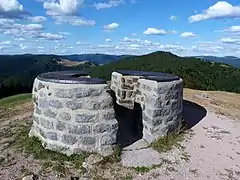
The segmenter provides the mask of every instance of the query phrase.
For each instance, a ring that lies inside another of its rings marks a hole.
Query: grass
[[[141,167],[140,166],[133,168],[138,172],[144,173],[148,172],[153,169],[152,167],[148,167],[142,166]]]
[[[74,155],[68,156],[64,154],[45,149],[44,149],[40,140],[36,137],[29,137],[28,134],[30,129],[30,125],[23,125],[18,132],[14,135],[15,141],[15,146],[20,150],[21,150],[26,153],[29,154],[33,155],[34,158],[41,160],[46,160],[56,162],[60,165],[55,168],[58,169],[62,169],[60,170],[62,173],[63,169],[62,164],[64,164],[64,162],[68,162],[72,163],[75,167],[75,168],[80,169],[82,168],[82,164],[84,161],[89,155],[88,153],[83,152],[82,154],[78,155]],[[51,165],[50,163],[49,166]]]
[[[180,143],[185,139],[185,135],[188,129],[187,124],[183,123],[181,130],[179,132],[175,132],[168,135],[164,137],[159,138],[159,139],[151,144],[151,147],[159,152],[166,152],[170,150],[174,147],[177,147],[184,148]]]
[[[29,101],[32,97],[31,93],[27,93],[25,94],[20,94],[12,96],[11,96],[4,98],[0,99],[0,108],[1,106],[4,107],[9,107],[18,105],[23,103]]]

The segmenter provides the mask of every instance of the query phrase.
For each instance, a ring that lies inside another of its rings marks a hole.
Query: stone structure
[[[111,82],[111,89],[115,92],[116,96],[116,100],[118,104],[130,109],[134,109],[134,104],[135,102],[140,104],[142,108],[143,134],[143,139],[150,143],[154,141],[160,137],[165,136],[170,132],[177,130],[181,127],[182,121],[183,99],[183,81],[178,77],[174,75],[162,73],[147,72],[131,71],[117,71],[112,73]]]
[[[176,76],[168,74],[148,72],[130,71],[117,71],[112,73],[111,85],[110,89],[104,80],[96,78],[90,78],[87,73],[82,72],[66,71],[54,72],[41,74],[35,79],[33,87],[34,115],[32,128],[29,135],[39,137],[42,141],[45,148],[62,152],[69,155],[83,152],[81,151],[96,152],[103,154],[109,154],[117,141],[117,135],[119,124],[115,116],[113,99],[110,95],[108,91],[115,92],[116,103],[120,106],[131,110],[138,103],[141,108],[141,119],[143,126],[143,139],[150,143],[159,138],[167,134],[180,128],[182,121],[183,97],[183,80]]]
[[[75,153],[80,153],[81,151],[96,152],[102,153],[111,152],[112,147],[116,142],[116,135],[118,128],[118,123],[115,116],[112,99],[108,92],[108,85],[101,79],[93,78],[89,78],[86,73],[80,72],[54,72],[39,75],[34,82],[33,88],[34,114],[33,124],[30,132],[30,136],[36,136],[40,138],[44,144],[45,148],[55,150],[69,155]]]

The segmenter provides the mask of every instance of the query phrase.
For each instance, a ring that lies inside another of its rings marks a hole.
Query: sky
[[[234,0],[222,1],[214,0],[0,0],[0,54],[21,54],[25,53],[40,54],[81,54],[86,53],[127,54],[140,55],[158,51],[169,51],[180,56],[195,56],[202,55],[225,56],[235,56],[240,57],[240,0]]]

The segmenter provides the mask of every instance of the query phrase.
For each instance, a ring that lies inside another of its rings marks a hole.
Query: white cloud
[[[218,1],[216,4],[210,7],[206,10],[203,11],[203,13],[194,15],[189,17],[189,21],[190,23],[197,22],[210,19],[223,18],[235,18],[240,17],[240,6],[234,6],[229,3],[225,1]]]
[[[177,16],[173,15],[168,18],[173,21],[177,20]]]
[[[130,34],[133,36],[134,36],[138,35],[135,33]]]
[[[59,32],[59,34],[65,35],[68,36],[72,34],[68,32],[67,32]]]
[[[96,24],[94,20],[88,20],[80,18],[76,16],[56,16],[54,17],[53,17],[56,21],[57,24],[61,24],[63,23],[70,24],[74,26],[89,25],[94,25]]]
[[[164,35],[168,33],[165,31],[165,30],[153,28],[149,28],[143,32],[143,34],[148,35]]]
[[[35,23],[40,23],[46,21],[46,17],[42,16],[35,16],[31,17],[28,17],[29,20]]]
[[[30,13],[28,13],[28,12],[24,10],[23,5],[21,4],[16,0],[0,0],[0,18],[20,18],[18,19],[22,18],[27,15],[30,15]]]
[[[75,26],[86,25],[94,25],[96,24],[94,20],[88,20],[79,16],[79,8],[83,5],[84,1],[85,0],[46,0],[41,0],[42,3],[43,1],[43,6],[45,10],[46,8],[46,14],[51,16],[55,20],[57,24],[61,24],[63,23],[70,24]]]
[[[122,3],[124,3],[124,0],[110,0],[106,2],[94,3],[94,5],[93,5],[97,10],[109,8],[116,7]]]
[[[233,33],[237,32],[240,32],[240,26],[232,26],[229,28],[224,30],[224,31],[229,32],[235,32]]]
[[[137,39],[125,37],[122,39],[124,42],[140,42],[142,40],[138,39]]]
[[[109,25],[104,25],[104,30],[108,31],[112,31],[118,28],[119,26],[119,24],[114,22],[115,23],[107,24]]]
[[[56,1],[56,0],[52,2],[45,2],[43,3],[43,7],[47,10],[47,14],[51,16],[65,16],[63,15],[69,16],[70,14],[70,16],[74,15],[74,16],[78,15],[78,8],[83,4],[84,0],[62,0]]]
[[[39,33],[41,34],[37,34],[36,37],[40,39],[51,40],[61,40],[65,38],[65,37],[59,34],[45,33]]]
[[[112,39],[109,38],[105,39],[105,42],[111,42],[111,40]]]
[[[2,41],[4,42],[0,42],[0,45],[8,45],[12,43],[9,41]]]
[[[22,38],[16,38],[13,40],[18,41],[24,41],[26,39]]]
[[[197,35],[192,32],[185,32],[181,34],[180,37],[185,38],[192,37],[196,37]]]
[[[240,39],[226,38],[222,38],[221,37],[220,42],[230,44],[235,44],[240,43]]]

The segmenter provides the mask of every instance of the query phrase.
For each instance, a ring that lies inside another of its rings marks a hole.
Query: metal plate
[[[159,82],[168,82],[176,80],[177,80],[181,79],[177,76],[173,74],[164,73],[160,72],[149,72],[141,71],[125,70],[116,70],[116,72],[123,74],[121,75],[141,76],[143,80],[144,79],[153,80]]]
[[[39,75],[38,75],[37,79],[48,82],[60,83],[65,84],[106,84],[105,80],[98,78],[89,78],[85,76],[89,76],[87,75],[89,74],[83,71],[57,71],[55,72],[51,72],[43,73]]]

